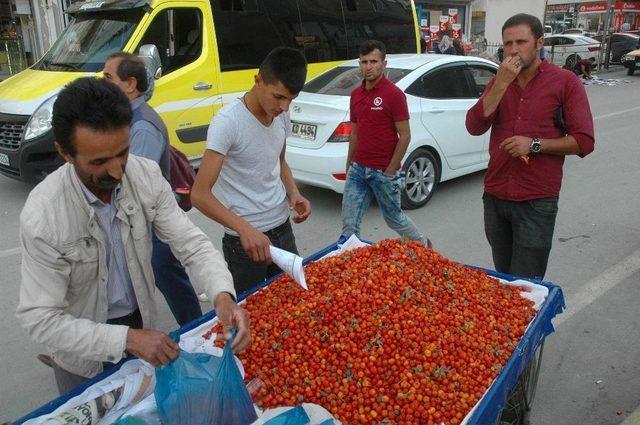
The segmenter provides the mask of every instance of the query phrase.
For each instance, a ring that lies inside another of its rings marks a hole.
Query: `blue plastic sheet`
[[[155,394],[159,415],[164,425],[248,425],[255,421],[257,417],[252,401],[234,358],[230,340],[225,346],[222,357],[213,356],[201,353],[188,353],[181,350],[178,358],[169,364],[156,369],[156,382]],[[170,335],[177,341],[180,335],[175,332]],[[235,330],[232,331],[235,338]]]
[[[263,424],[266,425],[302,425],[309,424],[310,419],[306,412],[302,406],[297,406],[270,419]]]

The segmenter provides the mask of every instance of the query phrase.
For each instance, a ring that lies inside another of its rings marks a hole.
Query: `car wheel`
[[[635,66],[633,63],[630,68],[627,69],[627,75],[631,76],[634,75],[635,70]]]
[[[566,60],[566,64],[565,62],[566,67],[570,69],[574,67],[577,62],[581,60],[580,56],[579,56],[576,54],[571,54]]]
[[[402,207],[406,209],[415,209],[421,207],[427,203],[434,193],[439,182],[441,174],[440,165],[434,153],[426,149],[416,149],[408,158],[403,166],[403,170],[406,174],[404,187],[402,191],[401,200]]]

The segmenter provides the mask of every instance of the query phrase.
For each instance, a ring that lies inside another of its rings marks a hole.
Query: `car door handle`
[[[432,114],[440,114],[445,112],[445,110],[433,108],[434,109],[429,110],[428,112]]]
[[[197,82],[193,87],[194,90],[199,91],[208,90],[212,88],[212,84],[211,83],[203,82]]]

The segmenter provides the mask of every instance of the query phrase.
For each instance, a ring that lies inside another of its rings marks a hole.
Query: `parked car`
[[[565,30],[561,32],[561,34],[566,35],[580,35],[588,37],[592,37],[596,35],[596,33],[594,32],[585,30],[581,28],[571,28]]]
[[[553,32],[552,26],[548,25],[545,25],[544,28],[544,34],[543,32],[544,37],[552,36]]]
[[[624,55],[637,48],[640,38],[640,36],[626,32],[624,33],[615,33],[611,35],[611,46],[609,56],[609,63],[619,63]],[[597,35],[594,39],[601,41],[603,37]],[[609,37],[606,37],[605,43],[609,43]]]
[[[569,35],[561,34],[545,38],[544,43],[546,51],[546,59],[557,65],[572,68],[578,60],[592,57],[596,57],[596,63],[598,63],[598,59],[600,47],[600,42],[592,38],[579,35]]]
[[[488,133],[481,136],[470,136],[465,127],[466,112],[473,106],[497,71],[497,64],[478,57],[428,54],[418,55],[406,54],[402,55],[387,55],[386,77],[395,83],[406,94],[410,116],[411,142],[403,161],[402,169],[406,175],[402,198],[402,207],[410,209],[421,207],[431,198],[440,182],[484,169],[488,162]],[[350,131],[349,110],[350,93],[361,84],[362,79],[357,60],[352,60],[332,69],[308,82],[291,107],[292,134],[287,140],[286,158],[297,181],[343,193],[346,176],[345,169]]]
[[[624,67],[627,68],[627,75],[633,75],[636,69],[640,68],[640,45],[638,45],[638,49],[630,52],[623,56],[621,61]]]

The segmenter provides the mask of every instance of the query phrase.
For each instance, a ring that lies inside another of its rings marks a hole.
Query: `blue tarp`
[[[525,279],[546,286],[549,290],[549,295],[505,366],[493,384],[480,402],[469,421],[468,425],[480,425],[493,423],[504,406],[509,394],[514,387],[519,377],[546,336],[555,331],[551,322],[553,318],[564,310],[565,306],[563,293],[560,287],[550,282]],[[26,421],[52,412],[70,399],[82,393],[85,389],[102,380],[119,369],[124,362],[133,359],[130,357],[125,359],[106,372],[100,374],[66,394],[44,405],[14,422],[18,425]],[[212,310],[201,317],[181,327],[178,331],[181,334],[193,329],[215,318],[216,312]],[[304,264],[318,259],[335,250],[343,240],[338,242],[310,256],[304,260]],[[510,281],[523,278],[496,272],[491,270],[474,267],[486,271],[488,275]],[[239,301],[271,283],[277,276],[259,284],[255,288],[244,293],[237,297]]]

